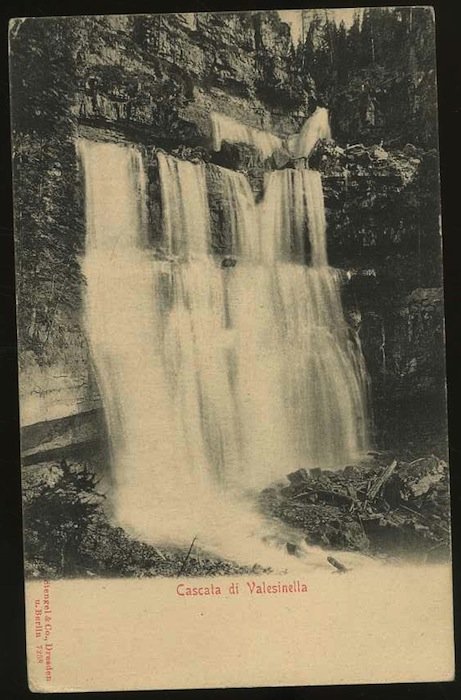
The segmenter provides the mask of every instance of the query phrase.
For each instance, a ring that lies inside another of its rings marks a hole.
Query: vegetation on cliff
[[[379,8],[358,9],[352,25],[347,29],[343,21],[338,25],[333,19],[321,12],[308,25],[304,42],[298,48],[298,61],[309,73],[314,82],[317,99],[327,102],[331,110],[333,131],[339,143],[354,143],[358,140],[369,145],[382,142],[387,146],[403,146],[408,143],[428,149],[437,147],[436,78],[434,56],[435,28],[432,8],[411,7]]]
[[[73,126],[75,121],[70,108],[76,87],[70,26],[63,17],[39,22],[31,20],[18,20],[10,35],[11,51],[13,166],[14,184],[15,240],[20,362],[25,351],[31,351],[38,360],[48,360],[66,344],[66,332],[69,326],[69,312],[79,307],[82,281],[79,268],[78,255],[82,248],[84,225],[81,207],[83,196],[79,186]]]

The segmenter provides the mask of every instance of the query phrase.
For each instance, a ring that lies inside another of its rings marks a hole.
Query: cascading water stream
[[[245,537],[254,552],[254,532],[261,529],[261,520],[240,503],[244,491],[262,487],[300,467],[338,467],[355,458],[366,448],[366,375],[359,346],[350,335],[342,315],[338,274],[327,265],[324,209],[320,174],[296,169],[269,173],[263,201],[257,206],[246,176],[221,168],[237,265],[223,268],[211,253],[211,235],[204,165],[178,160],[159,152],[158,160],[163,212],[162,259],[155,255],[148,241],[145,175],[141,155],[134,147],[79,140],[79,151],[85,176],[87,244],[82,266],[87,282],[85,322],[111,438],[114,479],[114,509],[118,523],[143,539],[189,543],[196,534],[212,548],[234,558],[243,553]]]
[[[291,424],[291,443],[295,452],[296,464],[335,468],[359,457],[367,448],[367,376],[358,340],[346,324],[342,313],[339,273],[327,265],[326,227],[321,176],[316,171],[287,169],[268,174],[261,216],[263,232],[262,256],[272,271],[272,295],[276,307],[274,336],[279,338],[280,346],[277,355],[282,358],[280,386],[284,396],[285,411]]]
[[[313,113],[305,122],[299,134],[295,134],[288,137],[286,144],[288,150],[295,159],[300,158],[307,159],[311,153],[318,140],[331,138],[328,110],[323,107],[317,107]]]
[[[211,118],[213,149],[219,151],[224,141],[231,143],[242,143],[252,146],[263,159],[267,159],[275,152],[279,150],[286,150],[295,159],[307,159],[319,140],[331,138],[328,110],[323,107],[317,107],[303,125],[299,133],[290,135],[285,140],[269,132],[247,126],[223,114],[216,112],[211,113]]]
[[[170,177],[171,211],[165,198],[165,217],[169,212],[172,235],[171,250],[181,256],[175,263],[155,259],[147,245],[144,171],[140,154],[132,147],[79,140],[79,150],[85,173],[87,236],[86,254],[82,266],[86,279],[85,323],[99,384],[111,441],[114,484],[113,507],[118,523],[141,536],[149,532],[161,540],[190,541],[203,519],[204,502],[214,499],[212,470],[217,468],[220,452],[225,452],[230,463],[232,446],[228,434],[232,420],[223,397],[224,358],[220,352],[223,307],[221,277],[207,255],[208,237],[208,213],[202,167],[183,162],[180,177]],[[181,186],[196,185],[195,198],[181,197]],[[203,419],[209,420],[209,433],[203,431]],[[197,259],[193,259],[190,247],[195,248]],[[175,223],[175,216],[180,217],[180,230]],[[179,233],[184,231],[191,233],[190,239]]]
[[[367,448],[367,377],[358,341],[345,322],[341,306],[339,273],[327,266],[326,227],[321,179],[318,172],[288,169],[268,174],[263,201],[256,206],[247,179],[241,174],[221,169],[229,204],[233,245],[238,261],[236,266],[225,271],[230,323],[235,335],[236,396],[241,427],[243,459],[243,484],[261,486],[302,466],[335,468],[357,459]]]
[[[220,151],[223,140],[232,143],[244,143],[253,146],[264,159],[270,157],[274,151],[282,147],[282,139],[266,131],[247,126],[225,115],[214,111],[211,115],[211,120],[213,140],[213,147],[215,151]]]

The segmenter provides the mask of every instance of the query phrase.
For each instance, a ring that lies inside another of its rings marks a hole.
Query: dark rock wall
[[[426,440],[445,434],[445,369],[439,187],[437,153],[410,146],[389,152],[378,146],[367,148],[359,144],[347,150],[331,144],[320,144],[311,160],[323,171],[328,227],[328,250],[330,264],[348,271],[342,294],[346,316],[358,332],[371,378],[377,443],[383,447],[396,439],[408,440],[409,432],[415,441]]]
[[[294,53],[288,26],[282,23],[276,13],[238,13],[201,14],[190,24],[180,15],[166,15],[86,19],[75,19],[75,34],[80,38],[76,59],[80,82],[78,115],[83,120],[121,126],[144,138],[165,142],[208,144],[210,139],[210,110],[221,111],[254,127],[289,132],[298,129],[308,95],[302,91],[293,63]],[[294,108],[302,110],[294,115]]]

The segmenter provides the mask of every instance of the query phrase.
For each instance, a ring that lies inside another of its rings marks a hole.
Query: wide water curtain
[[[85,323],[110,434],[114,477],[114,504],[119,523],[139,533],[189,542],[213,499],[265,485],[299,467],[338,467],[357,457],[367,447],[366,375],[359,344],[346,325],[342,313],[338,273],[327,264],[325,218],[321,178],[317,172],[288,169],[267,174],[264,199],[257,206],[246,175],[219,168],[234,265],[225,265],[213,252],[205,166],[157,153],[162,205],[162,236],[148,232],[146,171],[140,151],[132,146],[80,140],[78,146],[85,177],[87,240],[83,269],[86,279]],[[159,241],[155,252],[151,240]]]
[[[164,209],[163,247],[168,246],[175,260],[157,260],[147,245],[145,170],[139,150],[129,146],[80,140],[78,145],[85,176],[87,235],[86,253],[82,265],[86,280],[85,325],[93,358],[110,435],[114,478],[114,510],[119,523],[142,536],[151,535],[164,539],[188,541],[203,516],[203,504],[207,500],[222,464],[231,465],[237,440],[233,431],[234,408],[225,389],[227,375],[221,350],[224,313],[222,278],[208,255],[209,224],[203,168],[186,162],[160,161]]]
[[[287,169],[267,174],[263,201],[257,206],[246,175],[219,167],[231,248],[237,264],[223,267],[212,255],[203,165],[194,165],[159,153],[164,232],[172,253],[184,252],[173,275],[178,281],[169,317],[167,338],[168,356],[177,358],[176,377],[185,372],[178,386],[190,385],[189,405],[198,407],[193,413],[189,408],[184,418],[184,427],[194,414],[206,449],[211,478],[228,487],[259,487],[301,466],[338,467],[357,457],[367,447],[366,374],[359,344],[343,320],[338,272],[328,267],[324,203],[321,178],[316,171]],[[180,388],[178,411],[186,398]],[[192,222],[198,222],[197,230],[188,232]]]
[[[344,321],[341,303],[339,274],[327,263],[326,227],[321,175],[316,171],[286,169],[267,174],[264,199],[255,209],[257,225],[248,225],[253,220],[247,215],[238,219],[238,240],[252,240],[251,246],[241,244],[239,262],[227,275],[228,294],[235,337],[237,403],[241,419],[247,483],[261,484],[302,466],[338,467],[359,456],[367,448],[367,377],[359,344]],[[246,190],[234,186],[228,189],[238,201],[232,202],[231,211],[245,211],[248,201]],[[227,174],[230,180],[235,180],[235,174]]]

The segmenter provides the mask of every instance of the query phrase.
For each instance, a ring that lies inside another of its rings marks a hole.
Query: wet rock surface
[[[438,561],[448,558],[450,549],[448,467],[446,462],[433,454],[409,462],[402,459],[393,459],[391,455],[376,453],[360,464],[347,466],[340,470],[301,469],[287,476],[288,484],[281,483],[263,490],[260,495],[260,505],[263,512],[305,532],[307,542],[329,549],[356,551],[378,556],[411,557],[424,561]]]

